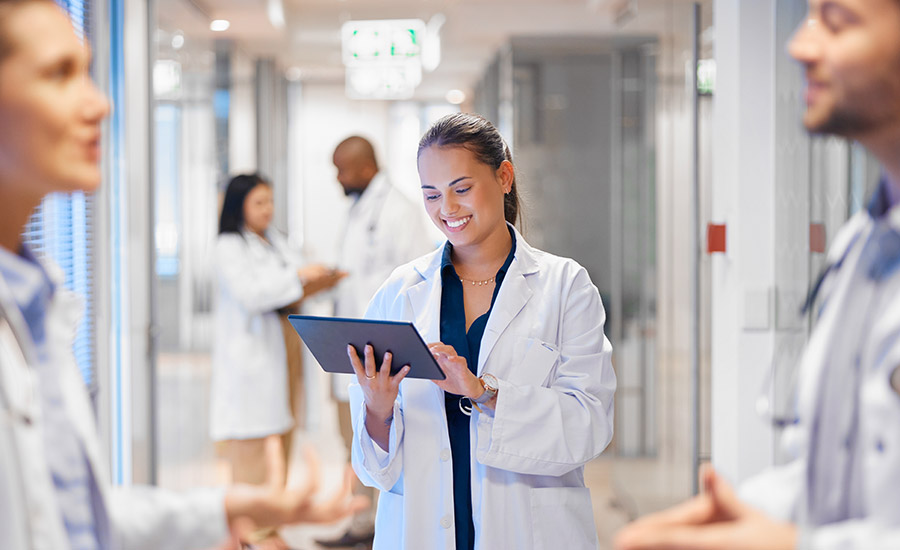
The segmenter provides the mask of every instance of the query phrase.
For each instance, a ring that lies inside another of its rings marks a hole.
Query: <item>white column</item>
[[[714,110],[714,141],[712,222],[727,224],[727,253],[712,257],[712,457],[714,465],[730,480],[739,482],[773,463],[774,434],[771,423],[757,415],[756,403],[770,365],[774,341],[775,236],[776,130],[775,60],[785,52],[776,45],[775,20],[776,0],[716,0],[714,6],[717,79]]]

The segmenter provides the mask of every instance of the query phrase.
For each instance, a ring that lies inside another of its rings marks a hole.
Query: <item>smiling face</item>
[[[475,154],[465,148],[457,146],[445,147],[432,146],[423,150],[419,156],[418,167],[426,210],[433,223],[443,232],[454,247],[476,246],[498,235],[505,235],[507,231],[504,213],[504,194],[510,191],[514,174],[512,164],[506,161],[496,170],[489,165],[479,161]]]
[[[243,208],[244,223],[246,228],[251,231],[260,235],[263,235],[271,223],[273,217],[274,209],[273,191],[270,186],[264,183],[260,183],[253,188],[247,195],[244,201]]]
[[[805,126],[813,133],[831,133],[861,140],[876,138],[886,131],[900,131],[900,3],[895,0],[810,0],[808,17],[797,31],[789,45],[790,55],[804,65],[807,79]]]
[[[25,193],[39,198],[50,192],[93,191],[100,183],[100,124],[109,112],[109,103],[89,79],[89,52],[76,36],[67,16],[51,2],[33,2],[10,8],[4,15],[1,32],[10,52],[0,62],[0,148],[0,186],[20,185]]]

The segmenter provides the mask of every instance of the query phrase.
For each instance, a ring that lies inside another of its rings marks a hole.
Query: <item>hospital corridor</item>
[[[364,550],[900,549],[900,338],[900,157],[900,3],[896,0],[0,0],[0,547],[11,550]]]

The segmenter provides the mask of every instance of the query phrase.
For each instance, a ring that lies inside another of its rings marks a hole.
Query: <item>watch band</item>
[[[488,373],[484,373],[479,379],[484,389],[484,391],[480,397],[471,399],[475,403],[482,404],[492,399],[497,395],[498,389],[498,383],[496,377]]]

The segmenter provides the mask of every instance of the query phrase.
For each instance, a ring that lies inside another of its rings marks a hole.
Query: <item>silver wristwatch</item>
[[[475,403],[482,404],[494,398],[497,394],[499,387],[498,379],[493,375],[485,372],[479,379],[484,389],[484,391],[480,397],[471,399]]]

